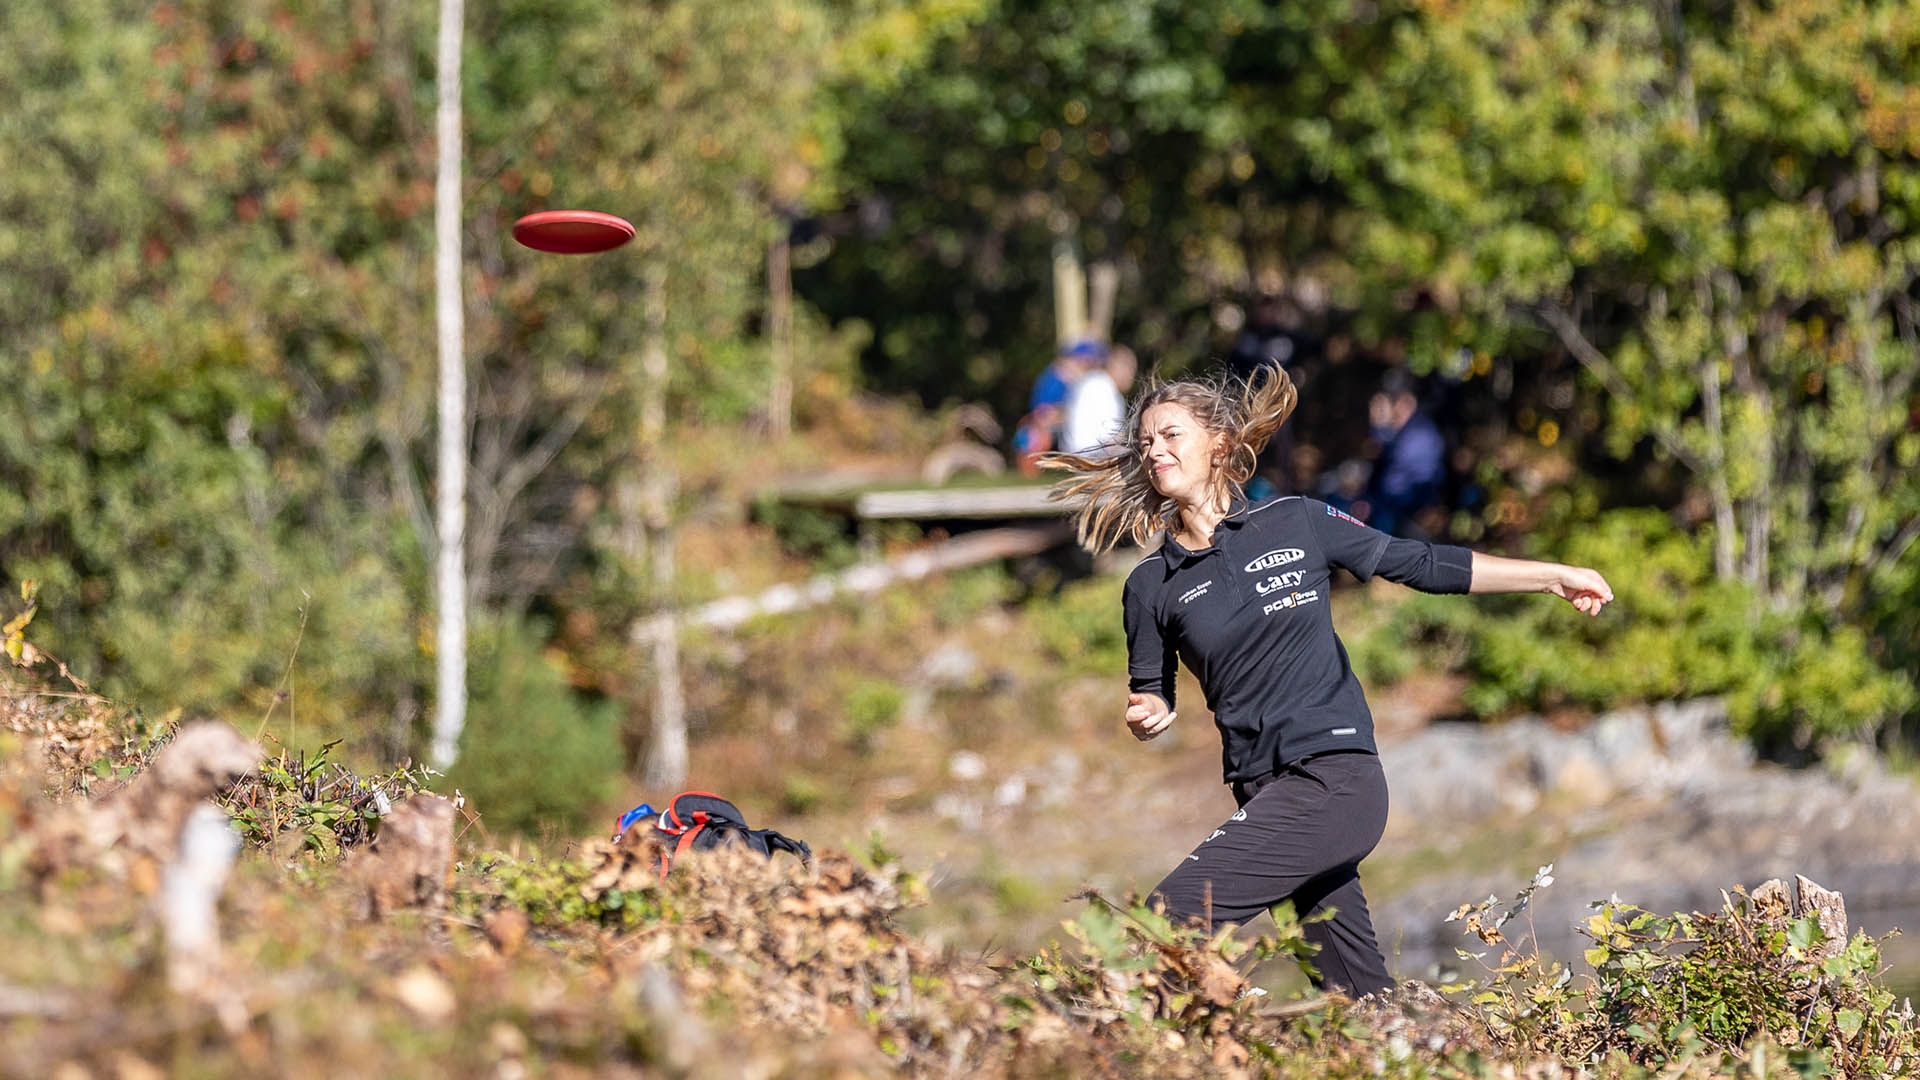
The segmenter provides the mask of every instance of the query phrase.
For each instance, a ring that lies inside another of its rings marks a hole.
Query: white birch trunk
[[[440,0],[438,51],[438,158],[435,216],[436,278],[436,319],[438,335],[438,534],[437,595],[438,602],[436,706],[430,759],[437,768],[448,768],[456,759],[466,711],[466,594],[463,552],[465,526],[466,436],[463,303],[460,274],[462,260],[461,211],[462,164],[461,59],[464,11],[463,0]]]
[[[642,516],[650,580],[662,614],[650,623],[653,633],[650,648],[653,672],[653,735],[645,770],[646,783],[654,790],[679,785],[688,771],[688,737],[677,649],[677,624],[673,614],[673,589],[676,573],[670,504],[676,484],[664,447],[668,362],[666,339],[666,287],[664,270],[656,265],[646,271],[644,301],[645,329],[642,346],[642,386],[640,416],[641,465],[645,471],[640,492]]]
[[[1062,241],[1055,244],[1053,259],[1053,276],[1057,342],[1063,346],[1086,335],[1087,314],[1086,307],[1087,298],[1086,279],[1080,260],[1070,244]]]
[[[772,374],[768,406],[769,434],[776,442],[786,438],[791,430],[794,388],[792,291],[789,230],[783,218],[768,253],[769,313],[768,321]]]

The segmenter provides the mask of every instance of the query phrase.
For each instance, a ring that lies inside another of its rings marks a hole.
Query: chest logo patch
[[[1290,564],[1303,558],[1304,552],[1296,547],[1270,550],[1245,565],[1245,573],[1260,573]]]
[[[1213,582],[1210,578],[1209,580],[1189,589],[1179,597],[1179,602],[1184,605],[1189,603],[1198,598],[1207,594]]]
[[[1266,580],[1255,585],[1256,592],[1263,596],[1278,590],[1296,588],[1302,583],[1306,571],[1292,571],[1280,574],[1268,576]]]
[[[1265,605],[1262,610],[1262,614],[1271,614],[1277,611],[1302,607],[1320,600],[1318,589],[1311,590],[1290,592]]]

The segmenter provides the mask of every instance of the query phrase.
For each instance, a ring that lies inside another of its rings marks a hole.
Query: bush
[[[1064,585],[1054,595],[1029,602],[1028,613],[1043,649],[1062,664],[1067,672],[1077,674],[1124,675],[1127,663],[1126,641],[1120,601],[1125,578],[1108,574]]]
[[[1604,709],[1640,701],[1716,695],[1725,696],[1735,727],[1763,743],[1807,745],[1828,739],[1868,735],[1915,706],[1916,696],[1911,680],[1876,664],[1859,629],[1833,625],[1814,610],[1771,612],[1743,585],[1713,579],[1708,537],[1684,536],[1657,510],[1625,510],[1602,515],[1591,527],[1564,540],[1548,558],[1598,568],[1614,587],[1617,602],[1598,620],[1582,615],[1565,604],[1527,596],[1484,597],[1465,602],[1455,597],[1411,596],[1386,621],[1355,637],[1351,652],[1370,674],[1394,677],[1396,665],[1378,659],[1422,648],[1428,663],[1461,671],[1472,679],[1464,694],[1467,709],[1483,717],[1568,706]]]
[[[1737,887],[1719,912],[1658,915],[1614,899],[1598,902],[1579,932],[1593,944],[1584,954],[1594,973],[1576,983],[1570,969],[1510,940],[1502,928],[1553,880],[1549,865],[1512,901],[1464,905],[1453,914],[1489,951],[1459,955],[1484,966],[1489,980],[1444,988],[1471,991],[1482,1023],[1502,1050],[1521,1058],[1547,1053],[1573,1063],[1630,1062],[1644,1067],[1705,1061],[1758,1063],[1774,1046],[1802,1076],[1909,1077],[1920,1050],[1920,1032],[1910,1003],[1897,1006],[1894,993],[1873,981],[1880,969],[1879,942],[1862,933],[1844,938],[1844,911],[1838,896],[1801,879],[1798,912],[1778,881],[1749,894]],[[1839,935],[1829,940],[1823,921]]]
[[[540,637],[532,626],[507,624],[476,633],[470,660],[472,696],[459,759],[447,780],[469,796],[490,828],[521,832],[547,827],[570,835],[584,829],[612,796],[623,758],[614,710],[609,703],[585,704],[539,651]]]
[[[869,752],[876,738],[899,720],[906,701],[905,691],[898,685],[884,679],[866,678],[855,681],[844,701],[844,731],[848,740],[862,753]]]

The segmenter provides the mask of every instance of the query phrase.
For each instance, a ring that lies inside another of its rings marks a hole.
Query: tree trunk
[[[439,368],[437,533],[438,547],[437,597],[438,601],[436,707],[430,760],[444,770],[455,761],[466,712],[466,591],[463,562],[466,443],[464,328],[460,272],[462,260],[461,207],[462,168],[461,61],[464,9],[462,0],[441,0],[438,43],[438,165],[436,191],[436,312]]]
[[[768,252],[768,285],[769,293],[768,326],[772,374],[768,405],[769,435],[776,440],[784,439],[791,432],[793,396],[794,392],[792,286],[790,263],[790,229],[783,217]]]
[[[1103,260],[1094,263],[1089,271],[1087,332],[1090,337],[1103,342],[1110,342],[1119,277],[1117,268],[1112,262]]]
[[[1703,407],[1703,423],[1708,439],[1708,482],[1715,523],[1714,556],[1716,578],[1724,582],[1735,579],[1737,530],[1726,474],[1725,443],[1718,358],[1710,356],[1701,362],[1699,369]]]
[[[1766,426],[1751,448],[1755,458],[1755,487],[1742,501],[1745,512],[1743,524],[1744,549],[1740,570],[1741,577],[1757,595],[1771,602],[1777,598],[1771,587],[1770,553],[1773,536],[1772,520],[1774,507],[1777,456],[1774,429],[1774,400],[1765,376],[1769,364],[1780,362],[1774,339],[1762,324],[1757,342],[1744,334],[1736,336],[1731,315],[1722,320],[1732,364],[1733,385],[1743,399],[1755,403],[1754,412]],[[1730,295],[1724,301],[1729,312],[1739,309],[1738,284],[1727,274],[1724,287]]]
[[[1086,333],[1086,279],[1079,259],[1069,242],[1062,240],[1055,243],[1053,259],[1053,275],[1057,341],[1063,345],[1081,337]]]
[[[675,556],[670,505],[676,481],[664,453],[665,406],[667,389],[666,302],[665,272],[657,264],[646,271],[643,302],[645,326],[642,347],[642,377],[640,419],[640,455],[644,475],[640,495],[648,574],[660,614],[650,621],[652,631],[650,645],[653,679],[653,735],[644,774],[650,788],[674,787],[684,779],[689,763],[684,697],[678,665],[677,624],[671,613],[674,605]]]

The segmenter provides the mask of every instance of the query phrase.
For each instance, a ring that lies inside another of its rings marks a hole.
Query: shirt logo
[[[1342,511],[1337,509],[1331,505],[1326,506],[1326,512],[1328,516],[1332,516],[1356,525],[1362,525],[1363,523]]]
[[[1303,550],[1296,548],[1286,548],[1269,551],[1245,565],[1245,573],[1258,573],[1277,568],[1299,560],[1304,556]]]
[[[1301,592],[1297,591],[1280,597],[1264,606],[1262,610],[1262,614],[1270,614],[1276,611],[1300,607],[1319,601],[1318,589]]]
[[[1213,582],[1209,580],[1188,590],[1179,597],[1179,602],[1184,605],[1206,594]]]
[[[1276,590],[1297,588],[1303,581],[1305,571],[1294,571],[1269,576],[1266,580],[1255,585],[1256,592],[1263,596]]]

